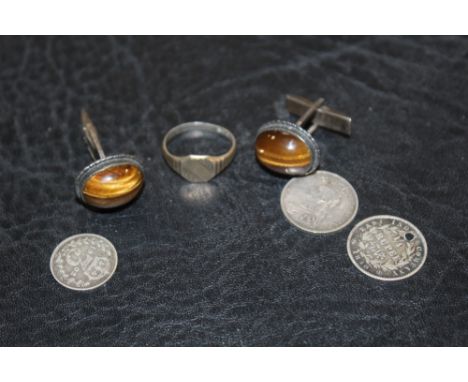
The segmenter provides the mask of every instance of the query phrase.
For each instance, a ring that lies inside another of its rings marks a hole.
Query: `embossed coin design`
[[[355,266],[363,273],[373,278],[384,281],[395,281],[404,279],[413,275],[421,269],[427,257],[427,245],[423,234],[411,223],[398,217],[385,215],[380,215],[367,218],[356,225],[349,234],[347,245],[348,255]]]
[[[80,291],[90,290],[99,287],[108,281],[112,276],[116,270],[118,259],[116,250],[110,241],[100,235],[84,233],[69,237],[60,243],[55,249],[50,260],[50,268],[53,276],[59,284],[67,288]]]
[[[281,196],[281,207],[284,214],[290,223],[305,231],[313,233],[328,233],[340,230],[350,223],[354,218],[357,212],[359,203],[357,194],[351,184],[342,177],[336,174],[326,171],[320,170],[311,175],[303,177],[291,179],[283,189]]]

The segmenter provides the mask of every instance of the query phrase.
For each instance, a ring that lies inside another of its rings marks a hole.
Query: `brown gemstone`
[[[312,161],[312,153],[307,144],[295,135],[287,132],[271,130],[259,134],[256,141],[256,154],[257,158],[261,164],[273,171],[280,173],[292,175],[294,174],[303,175],[311,165]]]
[[[121,206],[133,200],[143,186],[144,178],[142,171],[137,166],[129,164],[123,164],[110,167],[98,172],[87,179],[82,190],[84,201],[90,205],[102,208],[111,208]]]

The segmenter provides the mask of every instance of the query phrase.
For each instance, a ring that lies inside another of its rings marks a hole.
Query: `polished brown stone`
[[[307,170],[312,162],[313,157],[311,151],[304,141],[289,132],[270,130],[259,134],[256,141],[256,155],[259,162],[266,167],[273,171],[280,173],[293,175],[294,174],[303,175]]]
[[[101,208],[112,208],[124,205],[134,199],[141,189],[143,185],[144,179],[143,173],[137,166],[129,164],[124,164],[110,167],[100,171],[93,175],[86,181],[82,190],[83,197],[85,202],[90,205]]]

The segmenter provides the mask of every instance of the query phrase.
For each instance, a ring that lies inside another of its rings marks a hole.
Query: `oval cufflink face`
[[[83,198],[86,203],[99,208],[111,208],[121,206],[129,202],[134,199],[141,189],[143,185],[143,174],[138,167],[130,164],[113,166],[100,171],[93,175],[85,182],[82,190]]]
[[[313,172],[318,166],[318,159],[319,152],[318,147],[312,137],[306,137],[307,132],[297,125],[284,121],[275,121],[264,125],[260,128],[257,136],[255,148],[258,161],[264,166],[277,173],[295,176],[302,176]]]
[[[79,188],[78,195],[83,202],[91,206],[99,208],[113,208],[122,206],[130,202],[138,195],[142,188],[144,183],[144,175],[141,167],[134,162],[126,162],[123,160],[118,163],[112,163],[113,158],[109,157],[111,161],[106,165],[107,157],[95,166],[94,171],[89,171],[80,181],[78,186]]]

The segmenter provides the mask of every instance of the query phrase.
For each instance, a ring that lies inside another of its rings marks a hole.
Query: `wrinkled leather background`
[[[468,345],[468,179],[468,39],[458,38],[324,38],[223,38],[1,38],[0,44],[0,344],[10,345]],[[419,273],[404,282],[389,283],[376,282],[357,271],[346,255],[346,239],[352,225],[337,234],[316,236],[302,232],[288,224],[280,211],[279,196],[287,180],[265,171],[255,161],[253,146],[257,127],[268,120],[288,116],[282,102],[286,92],[315,98],[323,95],[329,105],[353,116],[353,136],[348,139],[322,130],[315,134],[324,154],[321,168],[343,175],[355,186],[361,202],[356,221],[375,214],[393,214],[410,220],[425,234],[429,249],[427,262]],[[141,197],[129,207],[109,213],[95,212],[78,203],[74,198],[73,178],[91,160],[81,137],[79,110],[87,106],[98,128],[106,153],[133,153],[144,160],[147,184]],[[161,157],[160,146],[163,135],[172,125],[191,120],[211,121],[229,127],[238,138],[238,153],[231,166],[207,186],[192,186],[171,171]],[[105,286],[86,294],[67,290],[54,281],[49,270],[49,258],[55,246],[67,236],[87,231],[103,235],[114,243],[120,256],[117,272]]]

